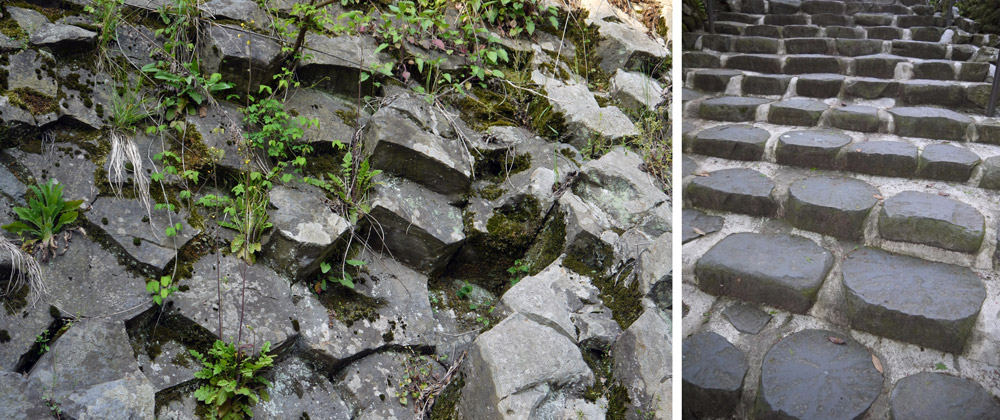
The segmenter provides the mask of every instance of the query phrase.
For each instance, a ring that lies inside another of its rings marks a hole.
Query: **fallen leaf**
[[[203,106],[201,107],[200,107],[198,112],[200,118],[204,118],[207,117],[207,113],[208,113],[207,107]]]
[[[696,234],[701,235],[705,235],[705,232],[701,230],[696,227],[692,227],[693,230]]]
[[[883,200],[884,198],[883,196],[878,194],[874,194],[873,197],[879,200]]]
[[[702,171],[695,174],[697,176],[704,177],[708,177],[711,175],[707,172]]]
[[[946,197],[949,197],[950,195],[950,194],[942,192],[939,192],[938,195]]]
[[[862,152],[862,149],[855,149],[856,152]]]
[[[436,38],[431,41],[433,45],[439,49],[443,50],[446,49],[444,42],[440,39]]]
[[[828,340],[833,343],[839,345],[843,345],[847,343],[842,339],[837,337],[832,336],[828,336]]]
[[[875,368],[879,373],[883,373],[883,368],[881,363],[879,359],[873,353],[872,355],[872,361],[873,365]]]

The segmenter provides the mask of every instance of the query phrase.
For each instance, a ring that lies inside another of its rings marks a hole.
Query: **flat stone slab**
[[[837,97],[845,80],[845,76],[837,74],[810,74],[799,77],[796,85],[796,93],[801,96],[816,98],[826,98]]]
[[[947,140],[964,140],[966,129],[973,121],[970,117],[950,110],[927,107],[897,107],[888,109],[895,122],[895,133],[902,136],[917,137]]]
[[[817,125],[821,115],[830,107],[822,102],[810,99],[791,99],[772,104],[769,109],[768,118],[768,122],[773,124],[784,125],[813,126]]]
[[[855,172],[876,175],[900,177],[911,177],[915,174],[917,166],[918,149],[910,143],[894,141],[875,141],[857,143],[849,147],[845,155],[845,165],[847,170]]]
[[[957,354],[962,352],[970,335],[986,295],[982,280],[969,268],[891,254],[880,250],[866,249],[850,254],[843,264],[843,278],[849,318],[853,328],[881,336]]]
[[[771,347],[764,357],[755,413],[760,418],[850,420],[862,418],[880,394],[883,383],[883,376],[873,365],[871,353],[862,345],[844,334],[821,330],[804,330],[788,336]],[[835,344],[830,337],[842,340],[843,344]]]
[[[700,132],[695,137],[693,152],[713,156],[737,160],[759,160],[763,157],[765,145],[771,134],[766,130],[742,124],[711,127]]]
[[[793,76],[781,75],[774,75],[762,74],[760,75],[744,75],[741,86],[744,94],[759,95],[784,95]]]
[[[682,209],[682,243],[686,243],[698,238],[715,232],[722,228],[724,221],[722,217],[708,215],[698,210],[690,209]]]
[[[816,176],[797,181],[790,186],[786,216],[790,223],[799,228],[845,239],[862,239],[864,220],[877,202],[878,189],[862,181],[851,178],[820,176]]]
[[[782,234],[769,235],[753,233],[737,233],[726,237],[700,258],[695,267],[699,288],[711,294],[732,296],[747,301],[776,307],[797,313],[805,313],[815,301],[817,293],[833,264],[833,254],[805,237]]]
[[[187,212],[172,213],[165,209],[151,209],[151,213],[147,213],[142,203],[136,200],[123,200],[112,197],[101,197],[94,201],[92,208],[86,215],[89,221],[102,229],[119,243],[123,249],[137,261],[160,270],[164,269],[174,258],[178,250],[197,235],[201,231],[190,226],[187,221]],[[182,227],[176,236],[166,236],[164,229],[180,222]]]
[[[884,238],[892,240],[925,244],[960,252],[975,252],[981,247],[985,231],[985,220],[983,215],[972,206],[940,195],[913,191],[908,191],[897,194],[885,201],[879,216],[879,232]]]
[[[964,148],[943,144],[933,144],[925,147],[920,156],[918,163],[918,177],[948,181],[963,182],[969,179],[975,166],[981,161],[978,155]]]
[[[742,71],[726,69],[709,69],[705,70],[700,70],[695,72],[691,75],[694,88],[707,92],[723,92],[725,91],[730,79],[743,74]]]
[[[690,414],[697,418],[714,417],[727,417],[733,414],[742,394],[744,378],[749,368],[748,360],[744,352],[731,344],[723,337],[713,332],[701,332],[684,339],[682,345],[683,357],[682,366],[683,408],[686,415]]]
[[[269,192],[269,203],[275,210],[270,212],[269,219],[274,226],[270,238],[262,252],[267,257],[271,267],[295,280],[310,280],[319,270],[320,263],[330,257],[335,248],[349,231],[350,223],[342,217],[334,213],[324,199],[322,192],[315,190],[301,190],[282,185],[278,185]]]
[[[772,101],[766,99],[743,97],[723,97],[706,100],[701,103],[700,110],[700,117],[706,119],[735,122],[752,121],[756,119],[756,111],[759,106]]]
[[[741,213],[756,216],[772,216],[778,208],[775,198],[775,184],[763,174],[752,169],[736,168],[715,171],[705,176],[695,177],[685,190],[686,198],[695,206],[709,209]]]
[[[892,43],[892,54],[909,57],[927,59],[946,59],[947,45],[942,43],[932,42],[913,41],[903,40],[894,40]]]
[[[890,398],[890,412],[894,420],[922,420],[943,419],[966,420],[1000,418],[1000,406],[992,395],[976,382],[942,373],[922,372],[901,379],[896,383]]]
[[[986,159],[982,162],[983,175],[979,183],[979,188],[993,189],[995,190],[1000,189],[1000,156],[994,156]]]
[[[779,137],[776,152],[776,158],[778,163],[789,165],[806,167],[827,168],[835,168],[837,153],[845,146],[851,143],[851,137],[837,130],[825,129],[817,129],[786,132]]]
[[[736,303],[726,308],[722,314],[738,331],[748,334],[758,334],[766,325],[771,320],[772,316],[766,312],[752,305],[744,303]]]
[[[834,108],[828,113],[827,124],[833,127],[848,130],[873,133],[878,131],[880,122],[876,108],[863,106],[847,106],[843,107]]]

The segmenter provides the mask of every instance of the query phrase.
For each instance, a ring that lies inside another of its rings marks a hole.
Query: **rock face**
[[[0,375],[0,408],[0,414],[5,418],[13,420],[28,420],[44,418],[51,416],[51,410],[44,404],[41,387],[29,381],[19,374],[12,372],[2,371]]]
[[[744,378],[749,368],[746,355],[715,332],[701,332],[686,338],[683,343],[683,374],[683,408],[685,413],[699,417],[723,417],[731,415],[739,401],[743,387]]]
[[[671,388],[671,350],[670,327],[654,308],[645,311],[623,334],[612,346],[612,353],[614,361],[614,377],[627,388],[635,412],[655,413],[657,417],[667,418],[672,411]]]
[[[891,411],[894,419],[903,420],[917,420],[941,418],[964,419],[990,418],[1000,416],[1000,406],[992,395],[975,382],[941,373],[923,372],[903,378],[896,383],[891,396]]]
[[[274,229],[263,251],[274,269],[288,275],[292,279],[306,279],[318,273],[320,263],[330,257],[337,245],[341,243],[351,227],[346,220],[334,213],[324,201],[318,191],[308,192],[278,185],[269,194],[270,204],[277,209],[268,216]]]
[[[175,258],[177,251],[197,235],[200,231],[189,225],[187,212],[171,213],[167,210],[152,210],[150,218],[143,204],[136,200],[119,200],[111,197],[96,200],[87,216],[90,222],[106,232],[137,261],[159,270],[163,269]],[[166,236],[163,229],[174,226],[178,222],[182,227],[176,236]]]
[[[235,85],[234,91],[244,92],[248,89],[253,92],[257,92],[257,86],[271,81],[275,64],[280,57],[281,52],[280,45],[267,37],[229,25],[211,25],[205,35],[199,38],[202,42],[201,49],[201,72],[207,74],[218,73],[222,74],[222,79]]]
[[[308,418],[349,418],[350,410],[347,404],[340,396],[330,381],[323,375],[315,372],[304,362],[295,357],[277,365],[273,372],[272,388],[268,391],[271,397],[271,401],[263,401],[254,407],[254,418],[271,419],[280,419],[296,416]]]
[[[566,82],[544,76],[541,72],[535,70],[532,74],[532,80],[536,83],[542,85],[551,101],[553,111],[563,115],[569,132],[560,134],[569,135],[568,143],[579,149],[585,148],[589,139],[594,136],[604,137],[611,140],[615,140],[639,134],[636,127],[621,110],[613,106],[601,107],[586,86],[580,83]]]

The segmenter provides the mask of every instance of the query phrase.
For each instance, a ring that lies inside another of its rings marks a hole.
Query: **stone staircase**
[[[683,34],[683,181],[684,418],[903,419],[946,418],[1000,418],[1000,345],[997,229],[1000,211],[1000,119],[984,117],[997,55],[997,35],[979,34],[977,24],[957,16],[952,27],[923,0],[843,1],[821,0],[774,0],[748,3],[749,12],[719,12],[714,33],[698,32]]]

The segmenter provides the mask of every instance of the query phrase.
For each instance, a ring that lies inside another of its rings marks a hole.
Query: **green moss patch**
[[[465,383],[464,376],[460,374],[447,385],[444,391],[439,394],[435,400],[430,412],[430,420],[457,420],[458,418],[456,409],[461,395],[461,391],[464,387]]]
[[[57,99],[26,88],[21,88],[8,91],[7,95],[11,104],[28,111],[33,115],[40,115],[58,111],[58,101]]]

